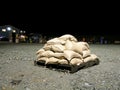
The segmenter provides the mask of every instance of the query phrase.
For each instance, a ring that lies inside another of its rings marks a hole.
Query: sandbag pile
[[[40,62],[45,64],[46,65],[51,64],[62,65],[71,66],[82,67],[86,67],[94,65],[99,63],[99,59],[95,54],[91,54],[90,48],[87,42],[81,42],[83,41],[78,42],[78,40],[73,36],[69,34],[64,34],[66,35],[63,35],[59,37],[54,38],[47,41],[45,45],[36,52],[37,57],[36,62]]]

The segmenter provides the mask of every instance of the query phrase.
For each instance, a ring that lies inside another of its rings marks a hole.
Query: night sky
[[[11,25],[21,30],[25,30],[28,33],[40,33],[48,36],[51,35],[55,36],[54,35],[59,36],[65,34],[72,34],[77,36],[84,35],[107,35],[114,36],[119,38],[120,36],[119,31],[120,29],[118,21],[118,12],[109,10],[110,9],[105,9],[104,11],[99,9],[91,9],[87,8],[83,10],[76,9],[72,8],[68,9],[68,8],[60,10],[62,9],[58,8],[60,9],[51,9],[47,8],[47,9],[37,11],[31,10],[28,11],[27,9],[22,12],[19,9],[17,12],[13,13],[14,11],[11,12],[11,14],[3,13],[0,17],[0,26],[7,25]]]

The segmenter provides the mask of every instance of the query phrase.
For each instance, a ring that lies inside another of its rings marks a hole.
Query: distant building
[[[20,30],[17,28],[13,26],[9,25],[3,25],[5,26],[0,26],[0,40],[7,40],[11,42],[15,42],[16,36],[17,35],[20,33]]]

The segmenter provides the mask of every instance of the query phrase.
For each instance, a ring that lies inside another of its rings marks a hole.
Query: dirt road
[[[69,73],[65,72],[57,71],[54,69],[50,70],[50,69],[44,67],[34,66],[34,61],[36,58],[36,51],[42,47],[44,45],[40,44],[32,44],[28,43],[24,44],[16,44],[0,43],[0,90],[120,90],[120,45],[106,45],[90,44],[90,48],[91,52],[92,53],[96,54],[100,59],[100,61],[99,65],[96,65],[88,68],[82,69],[74,73]]]

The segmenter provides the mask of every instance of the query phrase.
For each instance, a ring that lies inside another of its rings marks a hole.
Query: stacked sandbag
[[[69,34],[65,34],[65,35],[51,39],[46,42],[45,45],[36,52],[37,58],[36,62],[40,62],[46,64],[44,65],[51,64],[62,65],[75,66],[79,66],[79,67],[92,65],[97,64],[99,63],[99,59],[95,54],[91,54],[90,48],[87,42],[78,42],[78,40],[73,36]]]

